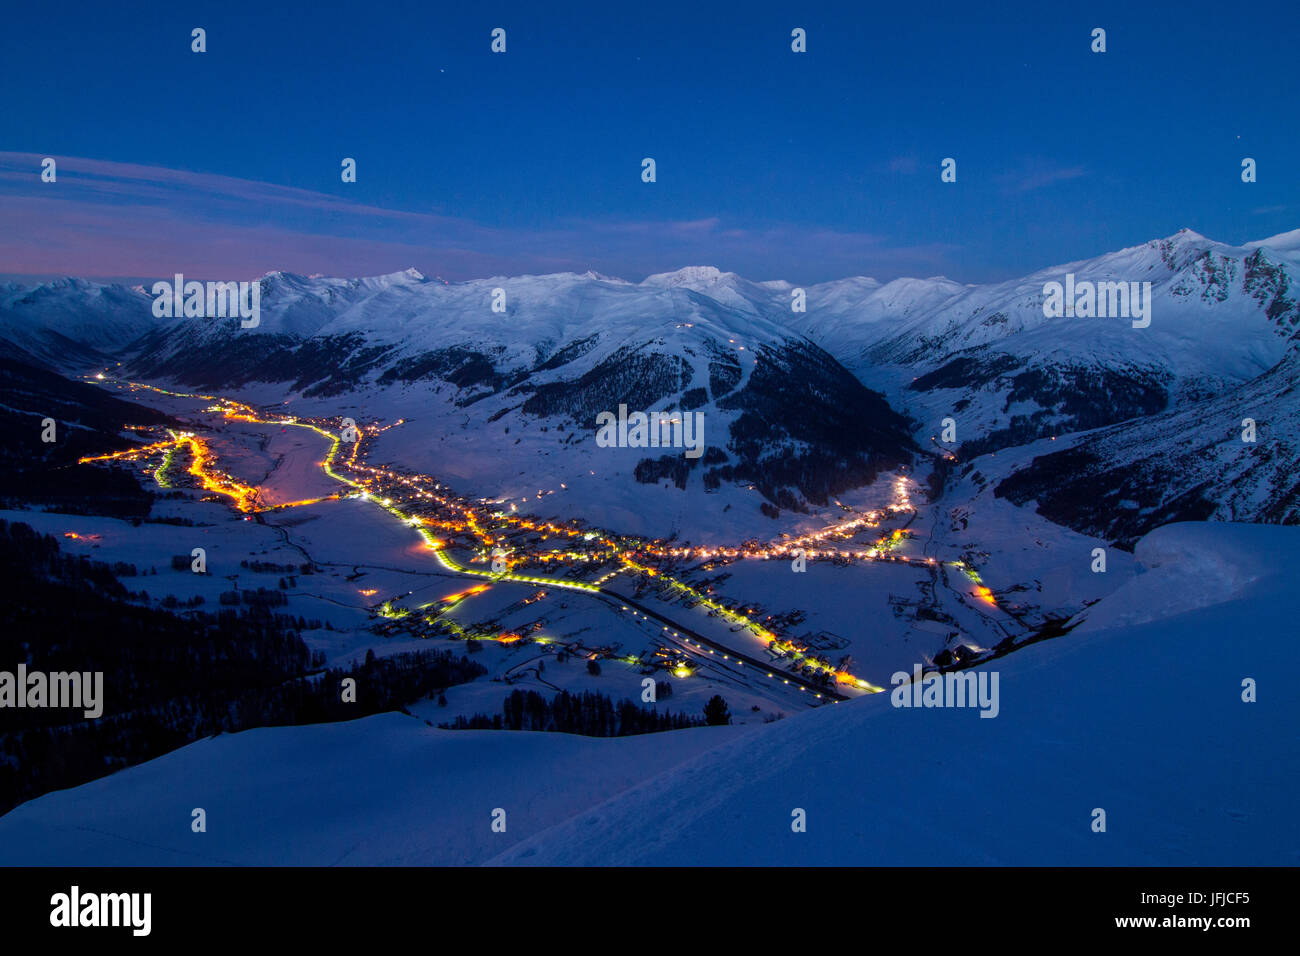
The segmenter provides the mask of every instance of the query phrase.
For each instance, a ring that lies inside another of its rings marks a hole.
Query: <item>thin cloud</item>
[[[710,264],[752,277],[818,281],[850,274],[873,274],[883,278],[950,270],[953,246],[893,246],[880,234],[839,231],[797,224],[725,222],[716,216],[657,221],[560,220],[545,228],[489,226],[465,218],[375,206],[316,191],[220,175],[73,157],[59,158],[57,183],[41,183],[39,154],[0,152],[0,272],[13,275],[73,274],[94,277],[152,277],[180,272],[205,277],[250,277],[274,270],[351,276],[394,272],[412,266],[453,280],[508,274],[594,270],[633,279],[691,264]]]
[[[1041,160],[1029,162],[1017,172],[1004,175],[998,178],[1005,191],[1021,193],[1038,190],[1058,183],[1073,180],[1088,175],[1084,166],[1057,166]]]

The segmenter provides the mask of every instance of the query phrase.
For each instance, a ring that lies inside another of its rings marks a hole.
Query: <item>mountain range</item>
[[[262,277],[259,327],[243,330],[236,319],[154,318],[148,289],[73,279],[0,286],[0,338],[11,358],[73,374],[118,365],[123,377],[173,383],[318,415],[358,415],[407,424],[379,441],[380,456],[449,476],[481,494],[525,501],[563,486],[589,489],[564,507],[596,519],[651,524],[628,490],[643,486],[675,531],[763,527],[761,517],[829,508],[839,494],[871,484],[882,471],[935,459],[933,491],[961,497],[990,492],[1085,533],[1127,546],[1155,526],[1184,518],[1300,523],[1300,412],[1293,393],[1300,380],[1300,230],[1235,247],[1183,230],[1172,236],[994,285],[965,285],[942,278],[877,281],[859,276],[800,288],[784,281],[755,282],[711,267],[691,267],[634,282],[588,273],[493,278],[447,284],[413,270],[364,279],[310,278],[277,271]],[[595,416],[620,405],[649,412],[703,411],[707,423],[704,458],[595,447]],[[1047,318],[1043,287],[1069,273],[1079,281],[1151,282],[1151,324],[1142,329],[1115,318]]]

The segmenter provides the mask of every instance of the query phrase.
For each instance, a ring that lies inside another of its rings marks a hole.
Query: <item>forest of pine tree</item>
[[[209,735],[271,725],[291,725],[350,719],[395,709],[486,673],[482,665],[442,650],[368,658],[345,669],[324,669],[322,655],[312,653],[299,636],[307,622],[257,603],[238,609],[178,614],[153,607],[130,593],[108,565],[61,553],[57,540],[23,524],[0,521],[0,579],[24,600],[0,603],[0,670],[13,672],[21,662],[31,671],[103,672],[104,714],[87,721],[80,710],[0,708],[0,813],[43,792],[74,786],[155,757]],[[356,680],[356,702],[340,699],[343,679]]]
[[[477,714],[467,718],[460,716],[452,723],[439,725],[444,729],[496,729],[546,731],[605,737],[628,736],[700,726],[705,723],[705,719],[639,705],[626,698],[616,703],[606,695],[590,691],[574,694],[562,690],[548,701],[536,691],[515,690],[504,700],[502,713],[495,715]]]

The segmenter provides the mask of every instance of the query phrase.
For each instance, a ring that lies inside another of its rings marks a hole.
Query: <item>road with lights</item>
[[[346,489],[335,495],[266,505],[258,488],[242,482],[221,469],[209,441],[194,432],[167,430],[167,438],[117,453],[82,459],[83,463],[158,461],[149,471],[161,487],[170,487],[176,454],[185,453],[190,461],[186,470],[200,489],[230,500],[237,510],[257,519],[288,509],[348,497],[367,499],[418,532],[440,566],[452,574],[588,593],[662,626],[661,639],[670,639],[683,655],[716,664],[720,655],[727,665],[752,672],[751,687],[772,679],[808,695],[810,703],[842,700],[845,692],[876,693],[883,689],[834,666],[800,642],[781,637],[769,627],[664,570],[689,561],[706,570],[735,561],[799,558],[847,562],[896,561],[938,572],[935,559],[894,554],[892,550],[909,536],[903,525],[865,547],[843,545],[889,518],[909,521],[915,514],[904,477],[895,478],[894,501],[886,509],[858,514],[830,527],[765,545],[753,541],[737,547],[682,547],[570,524],[558,524],[493,508],[493,503],[460,498],[433,477],[367,465],[359,454],[364,441],[403,423],[341,427],[329,420],[260,413],[247,404],[218,396],[173,392],[139,383],[121,382],[118,387],[207,402],[204,412],[220,414],[228,422],[310,429],[330,444],[319,468]],[[619,573],[660,589],[663,594],[753,635],[776,660],[766,662],[740,652],[604,585]],[[427,605],[409,609],[385,600],[375,611],[382,617],[397,618],[423,613],[430,622],[441,613]],[[996,609],[996,599],[972,569],[959,562],[949,562],[973,581],[972,598]],[[565,566],[574,575],[594,573],[615,564],[593,581],[530,573],[534,567]],[[492,635],[472,634],[508,643],[522,639],[519,634]]]

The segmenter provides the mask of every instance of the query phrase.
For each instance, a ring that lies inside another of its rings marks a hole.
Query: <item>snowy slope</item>
[[[504,848],[721,742],[749,734],[746,728],[710,728],[611,740],[547,733],[433,730],[410,716],[385,714],[343,723],[263,729],[205,739],[160,758],[73,789],[44,795],[0,817],[0,865],[461,865],[481,862]],[[207,811],[207,833],[191,832],[191,811],[198,806]],[[506,833],[490,830],[494,809],[506,810]]]
[[[1300,776],[1299,706],[1276,663],[1296,617],[1292,568],[1300,557],[1300,534],[1293,529],[1215,523],[1174,525],[1148,536],[1136,549],[1142,574],[1095,606],[1069,638],[1041,643],[985,666],[1000,672],[1000,715],[986,720],[970,709],[898,709],[882,694],[748,728],[714,728],[612,740],[504,732],[437,732],[407,717],[387,715],[342,724],[259,730],[211,739],[78,788],[41,797],[0,818],[0,864],[89,864],[258,863],[770,864],[1296,865],[1300,860],[1300,827],[1291,805]],[[508,810],[508,834],[490,833],[490,814],[496,806]],[[190,810],[208,810],[208,833],[189,832]],[[1241,701],[1241,681],[1258,681],[1258,703]],[[807,812],[807,833],[791,832],[791,811]],[[1106,833],[1091,831],[1094,807],[1107,811]]]
[[[1292,628],[1296,595],[1286,568],[1300,559],[1300,532],[1281,528],[1188,524],[1162,529],[1137,553],[1151,562],[1143,578],[1097,605],[1091,622],[1069,639],[1040,644],[986,666],[1000,670],[1000,715],[986,720],[970,709],[894,709],[884,694],[786,719],[745,741],[730,743],[501,854],[496,863],[670,865],[756,864],[1035,865],[1296,865],[1300,860],[1300,828],[1291,802],[1300,779],[1299,705],[1276,668],[1276,651]],[[1199,608],[1182,594],[1188,582],[1244,562],[1252,569],[1225,588],[1215,584]],[[1248,676],[1260,682],[1258,703],[1243,703],[1240,682]],[[807,811],[807,833],[791,832],[792,809]],[[1094,807],[1107,813],[1106,833],[1091,830]],[[1106,626],[1142,609],[1135,626]]]
[[[1296,229],[1261,240],[1244,243],[1243,248],[1253,251],[1257,249],[1264,248],[1276,257],[1284,259],[1292,265],[1300,266],[1300,229]]]
[[[1044,455],[998,484],[996,493],[1018,504],[1031,503],[1048,519],[1113,541],[1130,542],[1150,529],[1175,520],[1259,521],[1291,525],[1300,524],[1300,353],[1297,349],[1261,376],[1216,396],[1086,435],[1071,448]],[[1246,419],[1254,423],[1254,441],[1244,441]]]

